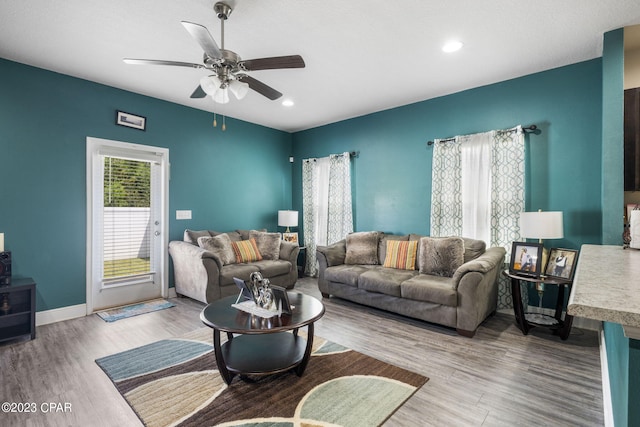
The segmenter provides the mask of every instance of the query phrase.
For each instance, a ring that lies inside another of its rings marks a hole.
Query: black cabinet
[[[31,339],[35,339],[35,282],[30,278],[13,278],[10,286],[6,286],[0,287],[0,342],[18,338],[25,335],[29,335]]]
[[[636,191],[640,190],[640,88],[632,88],[624,91],[624,191]]]

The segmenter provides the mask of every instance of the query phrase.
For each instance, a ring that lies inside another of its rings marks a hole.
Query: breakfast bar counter
[[[570,315],[621,324],[624,329],[625,335],[631,338],[640,339],[640,251],[633,249],[624,249],[620,246],[604,245],[583,245],[581,249],[567,311]]]

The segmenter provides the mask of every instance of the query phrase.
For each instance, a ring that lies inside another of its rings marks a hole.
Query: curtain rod
[[[348,153],[350,157],[354,158],[359,156],[359,151],[351,151]],[[307,162],[312,161],[316,161],[316,158],[311,158],[309,159],[305,159],[302,161]],[[341,155],[344,153],[339,153],[341,154],[332,154],[335,155]]]
[[[534,124],[533,124],[526,127],[522,127],[523,131],[534,131],[538,129],[536,125]],[[446,142],[455,140],[456,137],[452,137],[448,138],[440,139],[440,142]],[[434,141],[428,141],[427,144],[429,146],[434,144]],[[503,131],[503,132],[516,130],[515,129],[514,127],[514,129],[510,129]]]

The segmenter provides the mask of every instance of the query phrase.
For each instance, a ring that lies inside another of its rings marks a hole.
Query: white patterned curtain
[[[491,167],[492,182],[491,221],[491,246],[503,246],[507,252],[505,263],[509,261],[512,242],[520,240],[519,216],[525,209],[525,143],[524,131],[520,125],[514,129],[506,131],[496,131],[493,140],[493,145]],[[498,301],[498,309],[512,308],[513,304],[509,280],[500,273],[499,278]],[[524,297],[528,301],[528,296],[525,291]]]
[[[501,246],[506,248],[508,260],[512,242],[520,239],[518,220],[520,212],[524,211],[524,133],[521,126],[505,131],[495,131],[458,137],[448,140],[435,140],[433,152],[431,236],[445,236],[456,235],[484,240],[489,246]],[[512,307],[512,299],[508,280],[499,274],[499,309]]]
[[[318,159],[304,159],[303,164],[303,221],[304,243],[306,247],[306,270],[310,276],[317,276],[316,247],[320,245],[326,245],[334,243],[342,239],[353,230],[350,165],[350,153],[345,153]]]

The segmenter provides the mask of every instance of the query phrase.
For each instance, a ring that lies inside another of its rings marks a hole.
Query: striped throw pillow
[[[258,249],[255,239],[253,238],[248,240],[236,241],[232,242],[232,247],[235,254],[237,263],[246,263],[250,262],[259,261],[263,259]]]
[[[387,244],[385,261],[383,266],[386,267],[407,270],[415,270],[415,265],[418,240],[410,241],[387,240]]]

